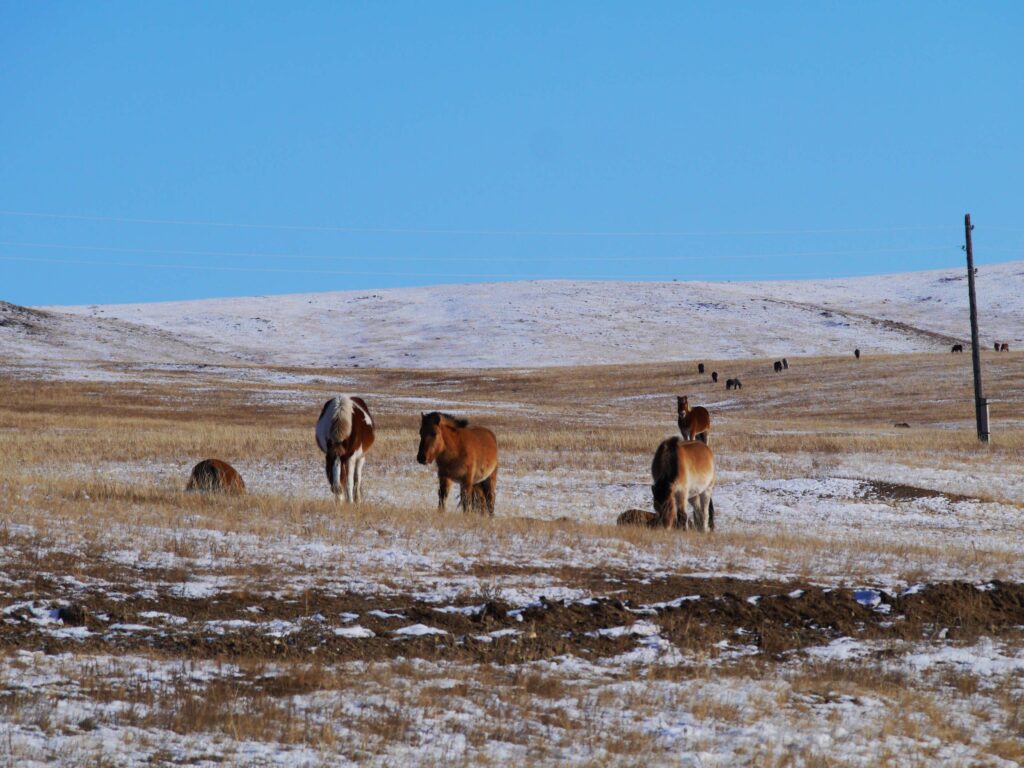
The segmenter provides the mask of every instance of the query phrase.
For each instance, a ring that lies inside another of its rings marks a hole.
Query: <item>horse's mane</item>
[[[439,421],[451,427],[464,428],[470,424],[467,419],[461,419],[443,412],[436,412],[436,411],[426,415],[428,419],[437,415]]]

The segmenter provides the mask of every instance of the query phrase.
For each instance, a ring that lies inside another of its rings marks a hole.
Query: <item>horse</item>
[[[711,376],[713,382],[716,383],[718,382],[718,375],[717,371],[712,371]]]
[[[705,364],[703,363],[699,363],[698,366],[698,373],[702,375],[705,373]]]
[[[325,402],[316,425],[316,440],[320,449],[325,455],[325,471],[337,503],[361,501],[362,472],[366,454],[374,443],[375,434],[373,421],[366,403],[362,398],[339,395]]]
[[[481,500],[489,515],[494,515],[498,461],[497,437],[490,430],[469,425],[468,421],[441,412],[421,413],[420,441],[416,461],[425,466],[436,461],[439,481],[438,511],[444,511],[452,481],[459,481],[461,493],[460,504],[464,513],[478,507]]]
[[[999,352],[1001,348],[1001,344],[997,341],[998,342],[994,342],[994,351]]]
[[[245,484],[238,472],[229,464],[218,459],[205,459],[194,466],[186,488],[187,491],[209,492],[218,491],[236,494],[245,494]]]
[[[953,345],[951,349],[951,353],[963,353],[963,345],[958,343]]]
[[[1010,352],[1009,351],[1009,344],[1005,342],[1002,342],[1000,346],[1000,351]]]
[[[742,384],[739,378],[732,378],[726,380],[726,386],[727,390],[738,389],[742,389]]]
[[[678,396],[677,401],[677,418],[680,431],[685,440],[700,440],[706,444],[708,440],[708,434],[711,424],[710,415],[707,409],[699,406],[690,410],[687,396]]]
[[[788,360],[784,357],[781,362],[782,362],[783,369],[788,370],[789,366],[788,364]]]
[[[861,355],[861,352],[859,348],[856,348],[854,351],[855,358],[859,360]]]
[[[657,521],[657,517],[653,512],[637,509],[629,509],[619,515],[616,521],[616,526],[637,526],[654,527]]]
[[[654,456],[651,469],[653,482],[651,486],[656,517],[655,524],[669,529],[678,526],[680,510],[682,514],[682,526],[684,530],[690,523],[686,502],[692,502],[694,509],[693,527],[705,532],[714,530],[714,509],[711,494],[715,481],[714,459],[711,450],[702,443],[684,441],[678,437],[671,437],[661,442]]]
[[[776,361],[773,366],[776,373],[780,372],[783,370],[783,366],[781,361]]]

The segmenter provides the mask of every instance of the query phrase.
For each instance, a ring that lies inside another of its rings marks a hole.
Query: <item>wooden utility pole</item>
[[[975,400],[975,407],[977,431],[979,440],[987,443],[990,437],[988,404],[983,394],[981,371],[980,350],[976,301],[975,278],[975,272],[973,260],[971,216],[968,212],[965,216],[965,246],[967,262],[971,331],[972,358]]]

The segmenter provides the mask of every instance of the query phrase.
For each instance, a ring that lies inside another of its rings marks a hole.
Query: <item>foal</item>
[[[443,512],[453,480],[459,482],[461,493],[460,503],[464,512],[477,507],[480,493],[487,512],[493,516],[495,507],[498,454],[496,437],[490,430],[480,427],[471,427],[465,419],[459,419],[440,412],[434,412],[427,414],[421,414],[420,443],[417,454],[417,461],[425,466],[436,461],[439,481],[438,510]]]
[[[324,404],[316,426],[316,438],[318,446],[325,455],[325,470],[337,503],[361,501],[361,490],[362,472],[365,456],[374,442],[374,428],[371,416],[364,400],[358,397],[339,395]]]
[[[711,425],[709,413],[706,408],[699,406],[690,410],[687,396],[678,396],[677,401],[677,415],[679,428],[682,435],[686,440],[694,440],[699,439],[706,444],[708,440],[708,433]]]

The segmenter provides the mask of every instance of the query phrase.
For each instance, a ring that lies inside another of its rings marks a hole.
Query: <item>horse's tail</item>
[[[334,398],[326,403],[322,411],[316,427],[316,435],[318,444],[322,451],[327,452],[331,443],[341,443],[349,437],[352,431],[353,411],[353,402],[348,396],[342,395]]]
[[[715,516],[714,509],[713,498],[709,498],[708,509],[708,522],[710,530],[715,530]]]
[[[341,493],[341,458],[335,453],[331,466],[329,478],[331,486],[332,492],[337,493]]]

